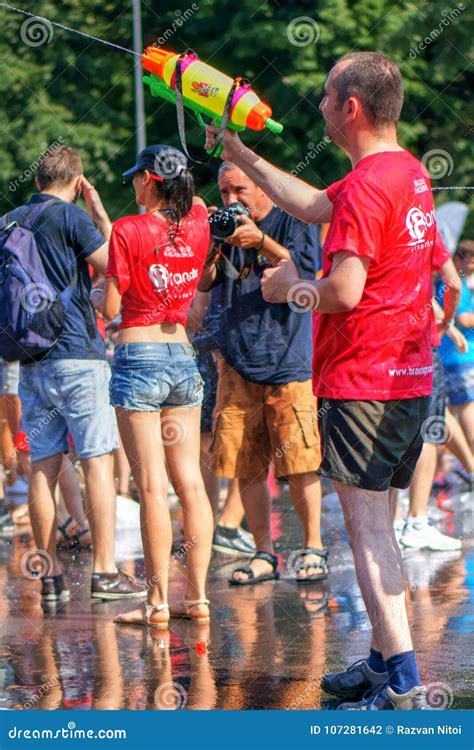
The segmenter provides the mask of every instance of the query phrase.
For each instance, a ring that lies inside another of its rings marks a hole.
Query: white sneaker
[[[405,526],[406,523],[404,519],[400,519],[396,521],[393,524],[396,541],[400,547],[401,539]]]
[[[116,497],[116,530],[123,530],[140,529],[140,508],[139,503],[131,499],[118,495]]]
[[[402,546],[417,549],[424,549],[434,551],[455,551],[461,549],[462,543],[459,539],[456,539],[442,533],[428,522],[419,522],[407,521],[399,542]]]

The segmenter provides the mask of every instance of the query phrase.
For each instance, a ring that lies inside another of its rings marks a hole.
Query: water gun
[[[261,100],[252,89],[249,81],[240,77],[233,79],[200,60],[195,52],[189,50],[181,54],[165,50],[158,47],[148,46],[142,56],[142,66],[150,74],[143,77],[143,82],[149,86],[151,94],[175,104],[177,108],[179,130],[183,147],[188,156],[184,132],[184,116],[180,110],[183,106],[193,111],[197,121],[204,129],[207,125],[202,116],[208,116],[219,129],[216,147],[209,152],[213,156],[218,156],[223,148],[220,143],[225,127],[241,132],[247,128],[258,131],[266,128],[277,135],[283,131],[283,125],[271,119],[272,109]]]

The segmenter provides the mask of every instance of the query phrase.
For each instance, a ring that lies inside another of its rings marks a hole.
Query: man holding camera
[[[238,478],[242,499],[250,529],[254,537],[257,551],[247,566],[235,570],[229,582],[233,585],[250,585],[279,578],[277,559],[273,554],[270,526],[271,503],[267,483],[269,465],[273,462],[277,477],[288,479],[291,497],[304,529],[304,547],[292,554],[292,572],[299,583],[322,580],[328,574],[327,551],[323,548],[320,532],[321,489],[316,472],[320,462],[320,444],[317,426],[317,403],[311,389],[311,316],[298,304],[270,304],[262,297],[261,280],[265,269],[276,265],[282,260],[293,261],[302,278],[315,279],[318,262],[318,230],[292,217],[274,205],[271,199],[234,164],[225,162],[220,167],[218,179],[222,200],[228,212],[211,216],[211,235],[221,237],[235,229],[210,255],[200,283],[200,290],[207,290],[219,284],[224,284],[224,300],[218,347],[222,355],[210,454],[211,465],[217,476]]]

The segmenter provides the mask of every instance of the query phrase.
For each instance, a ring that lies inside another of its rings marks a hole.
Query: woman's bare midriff
[[[184,326],[180,324],[168,323],[163,323],[154,325],[124,328],[119,330],[117,337],[117,345],[132,343],[189,343]]]

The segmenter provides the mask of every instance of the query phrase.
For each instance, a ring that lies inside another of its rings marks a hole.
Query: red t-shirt
[[[446,247],[439,231],[436,232],[435,246],[434,246],[432,271],[439,272],[442,266],[452,257]],[[439,347],[441,344],[441,339],[439,335],[435,316],[432,304],[431,307],[431,318],[432,322],[431,335],[431,347]]]
[[[323,278],[330,274],[333,253],[344,251],[370,258],[366,283],[361,300],[353,311],[334,314],[314,313],[314,391],[317,396],[336,399],[375,400],[405,399],[429,395],[432,389],[431,316],[427,312],[431,303],[432,290],[431,269],[436,228],[433,201],[428,172],[412,155],[404,152],[383,152],[366,157],[344,178],[328,187],[328,196],[334,206],[331,223],[324,245],[323,260]]]
[[[163,322],[185,324],[189,307],[196,292],[209,247],[209,227],[207,213],[202,205],[193,205],[190,212],[180,223],[178,233],[172,243],[168,234],[168,222],[163,216],[155,213],[125,217],[114,223],[109,246],[109,258],[106,277],[117,277],[119,291],[122,296],[121,321],[120,328],[154,325]]]

